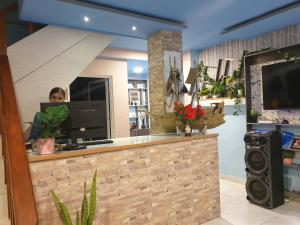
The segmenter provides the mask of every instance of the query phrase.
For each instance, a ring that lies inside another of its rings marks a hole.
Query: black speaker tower
[[[282,161],[281,136],[279,132],[272,131],[266,132],[257,132],[253,131],[246,134],[244,138],[246,148],[245,157],[247,180],[246,184],[247,198],[250,202],[270,209],[282,205],[284,201],[283,168]]]

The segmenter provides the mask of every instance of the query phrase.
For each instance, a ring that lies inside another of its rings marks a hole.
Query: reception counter
[[[176,224],[186,225],[191,224],[200,224],[220,216],[219,181],[217,139],[217,134],[197,135],[190,137],[177,136],[173,134],[166,134],[113,139],[115,143],[91,146],[84,150],[61,152],[49,155],[28,155],[29,160],[33,186],[39,218],[39,225],[45,225],[62,224],[56,209],[49,195],[49,191],[54,190],[60,198],[64,201],[71,212],[73,220],[75,218],[76,210],[81,208],[84,180],[89,190],[92,180],[93,173],[97,168],[97,210],[94,225],[115,225]]]

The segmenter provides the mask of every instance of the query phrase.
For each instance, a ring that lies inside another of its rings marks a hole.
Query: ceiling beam
[[[183,22],[164,18],[159,17],[152,15],[148,15],[143,13],[132,11],[127,9],[114,7],[109,5],[87,1],[79,0],[57,0],[63,2],[72,4],[88,8],[90,8],[98,10],[105,11],[121,15],[123,15],[131,17],[135,17],[135,18],[147,20],[169,25],[178,27],[184,29],[188,28],[187,27]]]
[[[222,30],[221,35],[234,31],[258,22],[273,16],[280,14],[298,7],[300,7],[300,1],[298,0],[295,2],[293,2],[291,3],[266,12],[257,16],[254,17],[243,21],[235,24],[231,26],[227,27]]]

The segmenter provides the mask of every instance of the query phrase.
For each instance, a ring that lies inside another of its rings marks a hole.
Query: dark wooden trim
[[[246,101],[246,120],[248,123],[248,116],[250,112],[252,104],[251,83],[251,75],[250,68],[252,65],[256,65],[278,60],[284,59],[284,55],[287,54],[291,57],[295,56],[296,54],[300,54],[300,44],[298,44],[278,49],[270,50],[262,52],[252,54],[244,57],[244,62],[245,68],[244,73],[245,79]],[[252,125],[248,124],[247,125],[247,130],[251,130],[252,129]],[[275,128],[278,130],[278,127]]]
[[[33,23],[29,22],[27,24],[28,35],[32,34],[34,31],[34,27]]]
[[[18,2],[14,3],[3,9],[1,11],[4,15],[5,16],[6,16],[15,11],[18,9]]]
[[[6,55],[7,51],[6,35],[6,31],[5,16],[3,12],[0,12],[0,54],[2,54]]]
[[[299,1],[295,1],[286,5],[276,8],[254,17],[240,22],[230,26],[223,29],[221,33],[222,35],[242,28],[258,22],[273,16],[283,13],[296,8],[300,7],[300,3]]]
[[[2,116],[1,120],[2,130],[4,134],[5,143],[4,147],[5,151],[6,168],[8,170],[7,183],[9,199],[10,217],[14,225],[36,225],[38,221],[34,195],[33,192],[30,172],[24,144],[24,139],[19,116],[13,82],[9,66],[8,57],[5,55],[0,55],[0,78],[1,106]]]

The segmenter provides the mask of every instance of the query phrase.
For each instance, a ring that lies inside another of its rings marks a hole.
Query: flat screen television
[[[294,60],[268,65],[262,67],[262,78],[263,100],[263,106],[265,110],[293,109],[300,109],[300,60]]]

